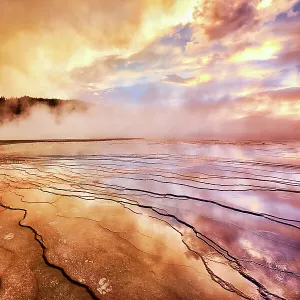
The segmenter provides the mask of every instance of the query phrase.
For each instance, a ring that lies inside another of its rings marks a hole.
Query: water
[[[1,180],[0,190],[2,209],[0,213],[0,268],[1,280],[0,299],[16,299],[14,293],[27,299],[51,299],[55,296],[64,299],[228,299],[236,298],[269,299],[300,299],[300,250],[300,200],[299,193],[300,171],[299,156],[300,146],[299,142],[261,143],[173,142],[132,140],[128,141],[74,142],[47,142],[4,144],[0,146]],[[21,228],[17,222],[25,216]]]

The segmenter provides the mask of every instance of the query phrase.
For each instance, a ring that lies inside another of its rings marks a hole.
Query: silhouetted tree
[[[20,115],[22,112],[22,106],[21,99],[18,99],[16,106],[14,110],[14,112],[16,115]]]
[[[48,101],[48,105],[51,107],[55,107],[59,105],[59,100],[57,99],[49,99]]]

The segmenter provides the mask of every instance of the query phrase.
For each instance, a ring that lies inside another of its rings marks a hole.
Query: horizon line
[[[225,144],[236,143],[269,143],[292,142],[300,142],[300,139],[289,139],[261,140],[257,139],[247,140],[238,140],[231,139],[233,140],[227,139],[229,140],[221,139],[212,139],[190,138],[147,138],[137,137],[131,138],[96,138],[88,139],[90,138],[72,139],[19,139],[0,139],[0,146],[8,144],[37,143],[60,143],[67,142],[71,143],[82,142],[94,142],[117,141],[127,141],[134,140],[153,141],[176,142],[188,142],[201,143],[199,142],[206,143],[221,143]]]

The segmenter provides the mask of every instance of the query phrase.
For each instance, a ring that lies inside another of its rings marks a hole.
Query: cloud
[[[189,42],[187,43],[186,48],[191,55],[196,55],[202,52],[206,52],[217,45],[226,47],[236,45],[254,45],[258,40],[262,45],[266,40],[265,32],[269,32],[270,28],[279,13],[286,12],[292,9],[292,2],[284,0],[270,1],[251,0],[247,1],[241,0],[218,1],[204,0],[196,9],[194,15],[194,20],[190,25],[193,30],[193,34]]]
[[[172,75],[168,75],[162,80],[163,82],[172,83],[183,85],[195,85],[208,82],[212,79],[210,74],[202,74],[198,76],[192,77],[188,77],[184,78],[176,74],[170,74]]]
[[[70,2],[56,0],[49,2],[34,0],[18,0],[14,1],[2,0],[0,6],[0,93],[9,96],[20,96],[26,94],[36,96],[69,98],[75,96],[81,88],[70,75],[73,69],[90,66],[95,61],[111,55],[128,56],[141,50],[159,36],[164,35],[169,29],[178,24],[191,21],[194,1],[189,0],[185,1],[169,0],[158,1],[144,0],[125,1],[117,0],[110,1],[102,0],[77,0]],[[109,74],[110,70],[103,70]]]
[[[276,32],[277,37],[281,40],[282,48],[279,54],[278,59],[278,64],[283,65],[287,65],[291,66],[299,64],[300,46],[300,18],[296,17],[284,22],[280,21],[276,22],[273,27],[273,31]]]
[[[277,41],[266,41],[260,46],[252,47],[248,47],[244,50],[236,53],[236,54],[231,57],[231,61],[235,62],[239,62],[257,60],[267,60],[272,59],[276,57],[275,55],[279,52],[280,48],[280,44],[275,42]]]
[[[222,38],[229,34],[244,28],[245,27],[250,28],[257,24],[256,11],[253,1],[237,1],[233,0],[225,1],[218,0],[218,1],[205,0],[201,6],[195,11],[194,16],[196,21],[196,25],[195,30],[200,27],[204,30],[205,35],[210,39],[213,40]]]
[[[195,78],[193,86],[204,79],[196,77],[200,74],[211,74],[206,70],[195,70],[205,63],[206,56],[210,64],[227,59],[226,52],[220,53],[210,50],[212,40],[223,39],[238,31],[247,34],[262,16],[271,10],[273,14],[287,5],[280,1],[261,9],[257,10],[258,1],[205,1],[191,0],[183,1],[175,0],[153,1],[147,0],[126,2],[118,0],[108,1],[84,0],[76,0],[71,3],[55,0],[50,3],[36,0],[17,0],[13,2],[6,0],[0,2],[0,94],[7,96],[21,96],[25,94],[41,97],[75,98],[90,90],[96,92],[100,89],[159,81],[171,74],[183,74],[187,77]],[[233,51],[241,51],[252,44],[246,40],[230,42]],[[193,54],[193,49],[199,46],[208,50],[204,57]],[[30,11],[26,10],[30,6]]]
[[[165,82],[181,84],[187,84],[191,81],[195,79],[194,77],[190,77],[184,78],[176,74],[170,74],[172,75],[168,75],[162,80]]]

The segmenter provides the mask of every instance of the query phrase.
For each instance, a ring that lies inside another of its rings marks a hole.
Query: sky
[[[166,132],[180,132],[180,136],[200,136],[203,131],[209,136],[219,136],[227,127],[235,132],[227,136],[242,135],[252,137],[275,138],[292,137],[291,131],[296,131],[300,118],[300,1],[284,0],[156,0],[75,0],[71,1],[13,0],[0,0],[0,94],[9,97],[27,96],[86,100],[103,106],[112,105],[125,124],[132,122],[132,114],[124,116],[124,112],[130,108],[138,109],[139,118],[148,120],[150,127],[153,116],[161,120],[157,129],[153,130],[153,137],[166,122],[174,124],[172,128],[167,127]],[[180,119],[181,126],[175,124]],[[265,134],[260,129],[263,125]]]

